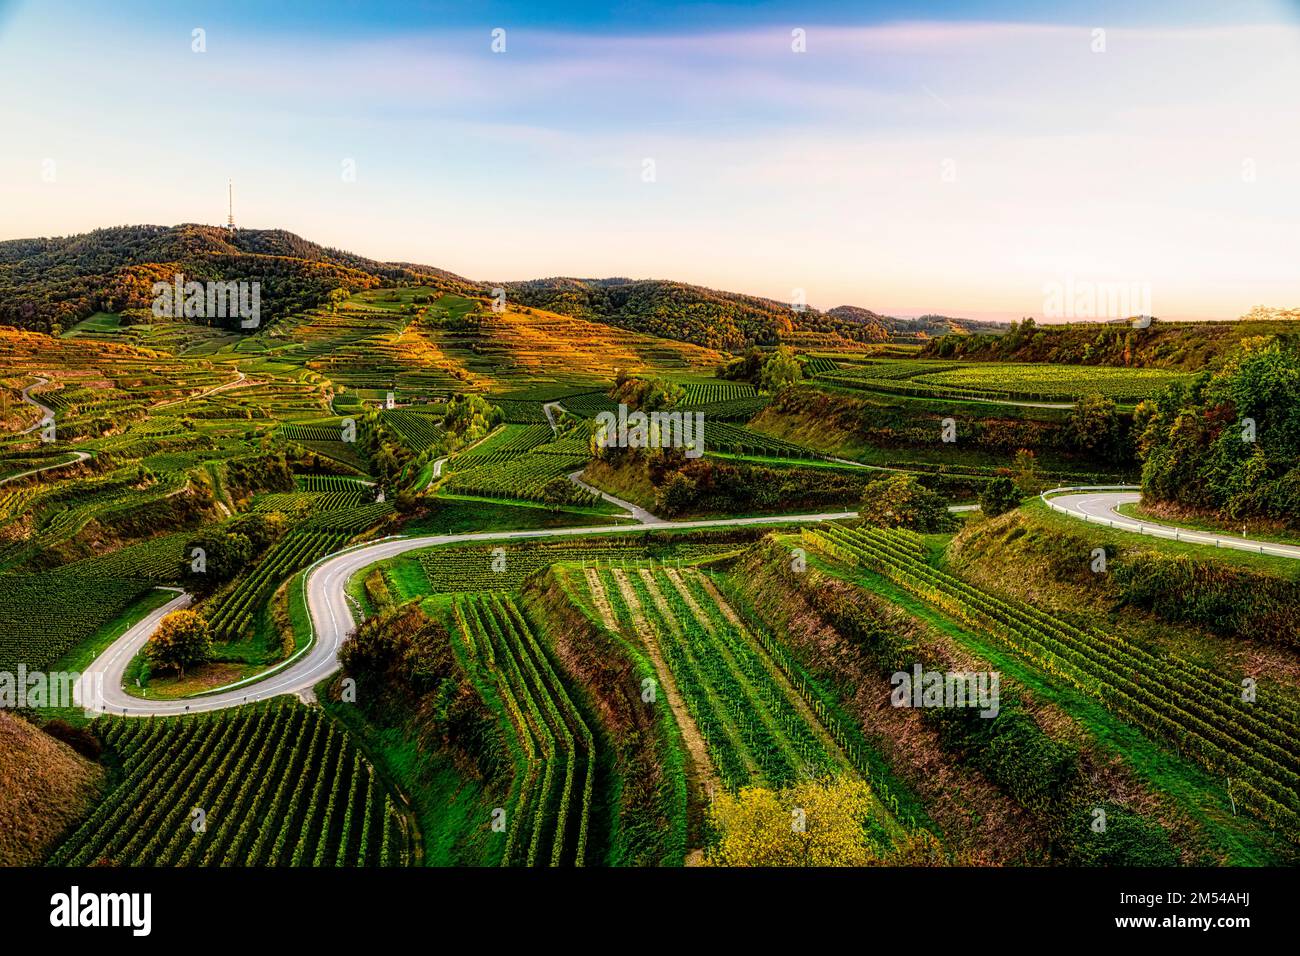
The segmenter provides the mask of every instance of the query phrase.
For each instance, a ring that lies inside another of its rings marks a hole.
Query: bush
[[[1082,806],[1071,815],[1062,840],[1070,866],[1124,866],[1131,867],[1174,866],[1179,862],[1177,853],[1171,845],[1167,831],[1123,806],[1114,804],[1102,804],[1098,807]],[[1098,808],[1105,812],[1105,828],[1100,832],[1094,829],[1098,818],[1095,812]]]

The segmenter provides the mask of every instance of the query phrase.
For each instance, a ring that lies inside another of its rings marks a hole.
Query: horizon
[[[789,302],[799,290],[821,310],[849,304],[899,318],[933,314],[987,321],[1062,321],[1043,312],[1051,285],[1135,288],[1164,320],[1235,320],[1260,304],[1286,310],[1300,304],[1300,130],[1290,92],[1300,84],[1300,4],[1262,0],[1225,13],[1208,4],[1154,4],[1139,12],[1069,2],[1043,14],[1026,4],[901,3],[671,7],[655,15],[583,5],[564,14],[499,3],[467,15],[437,3],[415,7],[286,4],[269,13],[239,2],[214,13],[193,5],[130,4],[110,18],[79,4],[0,3],[0,75],[25,91],[0,109],[14,146],[2,159],[5,240],[78,234],[114,222],[225,222],[227,180],[234,180],[236,225],[264,221],[318,243],[384,261],[418,262],[489,282],[554,277],[647,277]],[[506,29],[504,53],[490,51],[495,28]],[[794,29],[805,30],[803,53],[792,49]]]

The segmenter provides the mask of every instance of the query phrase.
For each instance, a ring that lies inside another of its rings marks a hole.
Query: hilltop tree
[[[679,384],[658,378],[645,378],[633,376],[622,370],[618,370],[615,384],[607,395],[615,401],[625,405],[630,409],[648,412],[661,410],[672,406],[681,401],[685,394],[684,388]]]
[[[761,392],[775,392],[786,386],[799,381],[802,377],[802,366],[796,358],[792,349],[783,346],[777,349],[765,362],[759,375],[757,385]]]
[[[799,381],[803,376],[803,368],[792,348],[784,346],[768,353],[753,346],[742,356],[732,359],[717,368],[715,376],[727,380],[749,382],[764,392],[775,392],[788,385]]]
[[[145,656],[155,666],[175,669],[183,678],[186,668],[200,665],[209,661],[212,654],[212,640],[207,621],[195,611],[179,610],[166,615],[144,649]]]

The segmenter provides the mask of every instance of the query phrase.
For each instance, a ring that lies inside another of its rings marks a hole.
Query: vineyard
[[[50,866],[293,866],[336,867],[409,865],[412,857],[411,829],[379,777],[344,732],[314,709],[286,701],[213,715],[141,720],[102,717],[92,726],[120,765],[120,779],[95,812],[52,854]]]
[[[553,440],[553,432],[548,425],[520,425],[506,424],[481,442],[451,459],[446,469],[450,473],[441,490],[452,494],[512,499],[559,505],[594,506],[600,504],[600,497],[568,481],[567,475],[582,468],[589,458],[584,441],[569,439]]]
[[[988,363],[968,364],[921,360],[890,360],[820,372],[819,380],[841,386],[915,397],[989,401],[1070,402],[1087,395],[1099,394],[1122,404],[1132,404],[1154,396],[1169,384],[1189,379],[1187,375],[1160,369]]]
[[[251,630],[255,614],[281,583],[319,558],[341,547],[351,537],[346,530],[326,530],[293,531],[278,542],[232,590],[207,611],[210,626],[214,636],[222,640],[233,641],[246,638]]]
[[[583,867],[715,863],[728,826],[758,825],[723,808],[773,807],[783,835],[795,794],[853,791],[864,809],[847,830],[870,859],[907,865],[1293,865],[1300,858],[1300,694],[1292,644],[1121,599],[1122,574],[1085,584],[1058,572],[1069,535],[1056,524],[1037,524],[1033,494],[1050,484],[1109,484],[1147,474],[1138,451],[1154,434],[1218,449],[1246,398],[1205,392],[1211,415],[1135,415],[1133,406],[1195,376],[1190,358],[1175,370],[1111,365],[1010,362],[1008,353],[924,346],[920,327],[966,331],[965,319],[871,320],[889,339],[851,342],[848,319],[787,331],[785,306],[677,288],[669,299],[622,302],[621,279],[596,287],[609,309],[567,314],[525,302],[516,282],[502,312],[477,282],[404,264],[315,249],[300,296],[254,331],[150,320],[126,272],[93,296],[73,282],[44,299],[64,336],[0,329],[0,675],[25,667],[103,672],[114,700],[94,717],[77,709],[30,708],[20,717],[96,781],[93,791],[34,857],[54,866],[404,867],[419,864]],[[1258,589],[1267,620],[1290,620],[1295,578],[1281,556],[1212,554],[1203,562],[1189,541],[1153,557],[1133,545],[1115,568],[1167,561],[1189,583],[1184,602],[1210,618],[1236,596]],[[1003,667],[1008,706],[995,723],[969,713],[910,712],[890,700],[891,655],[958,669]],[[704,459],[593,449],[594,417],[620,403],[610,396],[703,420]],[[196,226],[166,240],[178,250],[216,243],[223,263],[250,253],[284,265],[304,239],[252,230],[211,234]],[[953,529],[922,535],[797,516],[852,513],[878,493],[900,522],[953,513]],[[1293,456],[1273,454],[1287,401],[1254,406],[1264,439],[1253,461],[1284,498]],[[157,623],[175,599],[200,615],[213,637],[182,663],[155,633],[185,639],[186,615]],[[1111,841],[1094,841],[1074,817],[1097,806],[1115,810]],[[587,280],[555,280],[538,302],[577,309]],[[1128,854],[1126,822],[1168,837],[1159,855]],[[23,392],[54,412],[55,441],[32,429],[44,415]],[[7,789],[22,790],[26,766],[1,775]],[[218,574],[191,565],[200,545]],[[958,441],[943,439],[943,419],[957,420]],[[1073,404],[1102,394],[1120,407]],[[999,342],[977,322],[969,339]]]
[[[644,560],[685,561],[735,550],[737,545],[730,542],[684,539],[678,542],[651,546],[633,539],[619,536],[603,536],[582,544],[565,543],[503,544],[499,549],[491,546],[440,548],[419,552],[419,563],[430,593],[454,593],[472,591],[517,591],[529,576],[556,563],[596,564]]]
[[[1001,599],[927,564],[916,538],[905,534],[868,528],[850,529],[830,525],[802,532],[805,544],[835,559],[876,572],[961,621],[991,633],[1035,667],[1098,699],[1104,706],[1228,780],[1233,800],[1296,842],[1300,842],[1300,755],[1293,745],[1300,731],[1300,708],[1288,700],[1263,694],[1251,702],[1244,701],[1241,685],[1174,654],[1157,655],[1117,637],[1080,628],[1025,603]]]
[[[460,598],[453,607],[463,652],[472,663],[476,682],[485,698],[492,702],[506,728],[514,774],[505,808],[502,865],[551,866],[585,864],[592,811],[596,753],[593,735],[575,707],[533,631],[512,600],[497,595]]]
[[[867,767],[857,730],[831,716],[825,705],[824,692],[799,672],[775,639],[746,625],[709,578],[695,570],[612,567],[586,570],[585,576],[594,606],[608,608],[607,626],[621,629],[658,648],[669,672],[661,676],[678,692],[705,743],[719,782],[729,790],[756,784],[779,788],[805,777],[821,778],[846,773],[859,773]],[[876,798],[897,805],[885,787],[877,782]],[[898,829],[890,814],[882,809],[879,821],[888,829]]]

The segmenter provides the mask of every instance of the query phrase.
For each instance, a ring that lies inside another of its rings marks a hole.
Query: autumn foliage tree
[[[921,485],[913,475],[901,473],[867,484],[863,491],[860,516],[869,524],[887,528],[904,528],[923,533],[950,531],[956,523],[943,498]]]
[[[209,661],[212,653],[212,640],[207,621],[195,611],[179,610],[166,615],[144,649],[145,657],[155,666],[174,669],[183,677],[186,668],[200,665]]]
[[[781,792],[757,787],[743,787],[739,792],[719,794],[709,811],[709,820],[717,839],[706,855],[708,866],[770,866],[789,867],[864,866],[882,862],[867,833],[873,805],[870,787],[864,782],[846,777],[831,781],[803,781]]]

